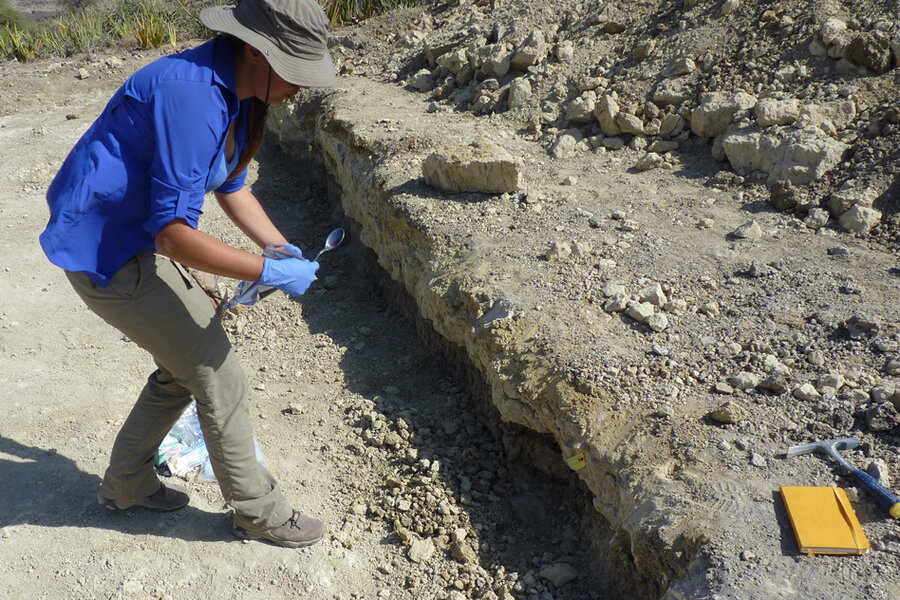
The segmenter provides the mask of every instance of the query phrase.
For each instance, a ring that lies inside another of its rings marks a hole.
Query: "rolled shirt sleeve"
[[[214,93],[215,87],[199,82],[173,80],[160,83],[154,93],[151,108],[154,122],[155,150],[150,167],[150,215],[144,227],[152,237],[175,219],[181,219],[196,229],[202,210],[203,199],[213,160],[221,147],[223,131],[227,131],[229,119],[227,108],[221,96]],[[197,100],[212,95],[206,103]]]
[[[222,193],[232,193],[237,191],[244,187],[247,175],[247,170],[245,167],[239,174],[232,179],[226,181],[216,189],[217,192]]]

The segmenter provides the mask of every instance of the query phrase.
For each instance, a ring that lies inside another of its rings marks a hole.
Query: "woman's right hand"
[[[275,259],[266,257],[264,263],[262,273],[259,279],[259,285],[275,287],[290,295],[298,296],[304,293],[315,279],[315,274],[319,267],[319,263],[300,258],[289,258]]]

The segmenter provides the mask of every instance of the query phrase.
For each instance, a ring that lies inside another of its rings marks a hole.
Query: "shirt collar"
[[[214,82],[233,93],[233,100],[237,102],[237,94],[235,78],[235,62],[230,46],[223,36],[217,36],[213,41],[213,74]]]

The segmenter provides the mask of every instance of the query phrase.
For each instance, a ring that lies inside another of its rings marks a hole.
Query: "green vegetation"
[[[204,7],[230,3],[229,0],[120,0],[113,8],[103,9],[93,6],[91,0],[68,0],[69,11],[55,19],[36,22],[25,21],[18,12],[9,7],[4,0],[0,0],[0,60],[13,58],[22,62],[40,57],[65,56],[99,50],[121,42],[134,43],[143,48],[159,47],[167,42],[175,46],[178,36],[187,39],[207,37],[210,33],[199,20],[199,13]],[[366,18],[397,8],[417,5],[421,0],[320,0],[333,24]]]
[[[22,19],[4,18],[6,4],[0,4],[0,59],[11,58],[24,61],[39,57],[56,56],[70,56],[77,53],[99,50],[119,42],[132,42],[143,48],[157,47],[167,43],[175,44],[179,35],[186,39],[209,36],[209,32],[200,22],[198,16],[201,9],[211,5],[224,4],[226,0],[120,0],[112,9],[103,9],[92,6],[85,2],[70,2],[70,11],[54,19],[29,23]]]

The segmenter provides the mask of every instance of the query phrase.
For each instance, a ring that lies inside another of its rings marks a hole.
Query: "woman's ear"
[[[245,57],[248,63],[253,64],[259,62],[263,57],[262,52],[250,45],[245,43],[244,48]]]

